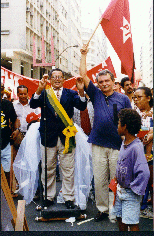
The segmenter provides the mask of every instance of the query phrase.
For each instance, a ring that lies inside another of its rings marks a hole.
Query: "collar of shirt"
[[[19,102],[19,100],[14,101],[13,104],[20,104],[23,106],[28,106],[30,101],[28,98],[28,103],[25,105],[23,105]]]
[[[62,86],[59,90],[59,93],[60,97],[61,97],[63,89],[63,88]],[[55,94],[56,96],[57,94],[57,90],[59,89],[55,89],[52,87]]]

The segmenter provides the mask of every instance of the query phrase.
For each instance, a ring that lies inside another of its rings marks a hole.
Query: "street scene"
[[[2,1],[1,6],[2,17],[1,42],[1,231],[89,231],[93,232],[138,231],[142,232],[153,231],[153,52],[153,1],[127,0],[97,0],[93,1],[81,0],[68,1],[64,0],[28,0],[24,1],[14,0],[10,2]]]
[[[27,206],[26,207],[25,213],[29,229],[29,231],[82,231],[101,231],[99,232],[106,231],[111,231],[113,232],[118,231],[118,227],[117,223],[111,223],[111,222],[108,218],[103,221],[97,222],[94,221],[94,217],[97,212],[97,208],[96,208],[94,200],[89,199],[87,204],[87,208],[86,210],[81,212],[84,216],[85,213],[88,217],[85,219],[75,220],[75,222],[71,223],[72,222],[67,222],[64,220],[54,220],[45,222],[37,221],[36,218],[41,216],[41,212],[36,210],[37,205],[40,205],[41,201],[32,202]],[[141,218],[140,221],[140,231],[146,232],[149,231],[153,231],[153,220],[151,220],[147,218]],[[8,229],[13,230],[12,224],[5,219],[4,220],[5,226],[9,227],[8,228]],[[24,198],[20,195],[16,198],[14,198],[15,205],[17,206],[18,200],[22,200]],[[59,190],[61,186],[61,181],[57,183],[57,190]],[[110,205],[112,205],[113,199],[111,195],[110,201]],[[91,220],[88,222],[83,223],[80,225],[77,224],[85,221],[87,220]],[[10,218],[8,214],[8,219],[12,219]]]

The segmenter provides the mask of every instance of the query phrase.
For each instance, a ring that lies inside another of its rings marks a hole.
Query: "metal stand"
[[[45,203],[46,205],[47,197],[47,156],[46,141],[46,90],[44,90],[44,127],[45,141]]]

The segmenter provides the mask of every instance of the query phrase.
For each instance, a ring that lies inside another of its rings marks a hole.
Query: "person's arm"
[[[30,103],[29,104],[31,108],[35,109],[39,107],[41,107],[41,103],[40,99],[42,91],[44,90],[47,84],[47,82],[48,74],[44,74],[42,79],[39,81],[39,85],[36,91],[32,96],[30,100]]]
[[[125,104],[125,108],[132,108],[131,103],[129,98],[125,95],[126,97]]]
[[[84,44],[80,51],[81,53],[80,68],[80,74],[83,79],[84,84],[87,89],[90,81],[90,80],[87,76],[87,70],[86,61],[86,57],[88,52],[87,45]]]
[[[12,132],[11,137],[14,141],[18,135],[20,131],[19,129],[20,127],[20,120],[17,118],[14,123],[13,126],[14,131]]]
[[[48,75],[49,74],[44,74],[42,79],[39,81],[39,85],[37,90],[36,93],[38,95],[42,94],[41,93],[45,88],[47,83]]]
[[[150,143],[152,140],[153,142],[153,127],[147,134],[144,138],[143,140],[143,144],[146,145]]]
[[[131,187],[132,191],[139,195],[144,195],[146,187],[147,186],[150,175],[150,173],[147,161],[145,157],[144,151],[143,144],[134,146],[134,149],[132,149],[132,156],[134,156],[133,160],[132,158],[133,166],[133,176],[134,176],[133,180],[130,184],[130,189]]]

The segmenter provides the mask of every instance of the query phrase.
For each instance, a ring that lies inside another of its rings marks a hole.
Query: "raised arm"
[[[14,131],[12,132],[11,137],[14,141],[17,137],[19,133],[20,124],[20,120],[17,118],[14,123],[13,126]]]
[[[39,81],[39,85],[37,90],[36,93],[38,95],[40,95],[43,90],[46,86],[48,77],[48,74],[44,74],[42,79]]]
[[[80,51],[81,53],[80,68],[80,74],[83,79],[85,87],[88,88],[88,87],[90,80],[87,76],[87,69],[86,62],[86,58],[88,51],[87,45],[84,44]]]

